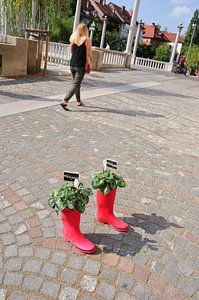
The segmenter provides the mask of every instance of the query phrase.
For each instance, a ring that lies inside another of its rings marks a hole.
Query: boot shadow
[[[164,230],[170,227],[181,228],[182,227],[174,223],[167,220],[163,217],[155,214],[148,215],[135,213],[136,214],[132,214],[132,217],[128,217],[120,218],[121,219],[129,224],[129,231],[126,233],[120,232],[112,233],[113,231],[111,229],[111,233],[98,233],[86,234],[87,238],[89,239],[98,246],[98,254],[101,250],[105,253],[114,253],[120,256],[134,256],[139,253],[142,249],[147,251],[149,249],[152,251],[158,251],[160,247],[155,239],[150,239],[149,235],[155,234],[159,231]],[[134,231],[133,227],[137,228],[138,232]],[[108,225],[99,225],[102,226],[110,226]]]

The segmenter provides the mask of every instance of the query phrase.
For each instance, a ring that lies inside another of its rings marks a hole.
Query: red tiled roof
[[[144,31],[143,38],[158,38],[157,33],[157,31],[156,33],[157,29],[155,25],[144,25]]]
[[[176,36],[176,34],[175,33],[163,32],[164,36],[168,39],[169,42],[175,42]],[[184,42],[184,37],[180,36],[179,38],[179,42],[183,44]]]
[[[131,14],[126,10],[124,6],[121,7],[111,2],[108,5],[114,9],[116,13],[121,20],[123,22],[127,24],[130,24],[131,16]]]

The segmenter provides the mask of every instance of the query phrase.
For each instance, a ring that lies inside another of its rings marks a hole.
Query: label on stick
[[[64,171],[64,180],[66,181],[70,181],[74,182],[76,180],[74,179],[79,179],[80,174],[76,172],[70,172],[66,171],[65,173]]]
[[[117,161],[116,161],[109,159],[104,159],[103,162],[104,170],[108,169],[106,168],[108,167],[113,169],[117,169]]]

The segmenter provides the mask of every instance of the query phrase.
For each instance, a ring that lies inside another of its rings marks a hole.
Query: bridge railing
[[[102,67],[105,68],[112,68],[110,67],[119,68],[124,68],[126,67],[126,63],[128,56],[128,54],[122,52],[111,50],[104,49],[100,49],[102,52],[103,50],[103,60]]]
[[[130,67],[129,63],[130,61],[130,56],[126,53],[112,50],[97,48],[99,47],[93,47],[93,52],[97,52],[101,55],[93,55],[93,65],[95,65],[97,70],[104,68],[121,68]],[[71,54],[70,45],[61,43],[49,42],[48,61],[56,64],[68,65],[71,58]],[[165,71],[171,71],[171,64],[169,63],[146,58],[136,57],[134,64],[131,67],[133,68],[137,66],[160,70]],[[43,59],[45,55],[45,41],[43,44]],[[94,63],[94,59],[97,60]]]
[[[138,57],[136,57],[135,62],[135,66],[139,66],[148,68],[161,70],[168,71],[169,71],[170,65],[171,67],[170,63],[161,61],[153,60],[154,59],[149,59]]]
[[[57,64],[68,65],[71,57],[70,45],[61,43],[50,42],[48,46],[48,60],[49,62]],[[45,55],[45,48],[46,46],[44,41],[42,50],[43,58]]]

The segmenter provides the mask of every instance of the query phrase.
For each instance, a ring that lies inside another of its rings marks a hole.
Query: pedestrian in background
[[[88,28],[87,27],[84,23],[80,23],[77,27],[77,28],[71,36],[70,39],[70,44],[72,55],[70,62],[70,67],[73,79],[72,81],[72,85],[65,97],[60,105],[61,105],[64,110],[69,110],[68,107],[68,102],[74,94],[75,94],[77,102],[77,106],[81,106],[85,104],[81,101],[80,92],[81,84],[84,77],[85,73],[90,73],[91,69],[92,53],[91,42],[89,38]]]

